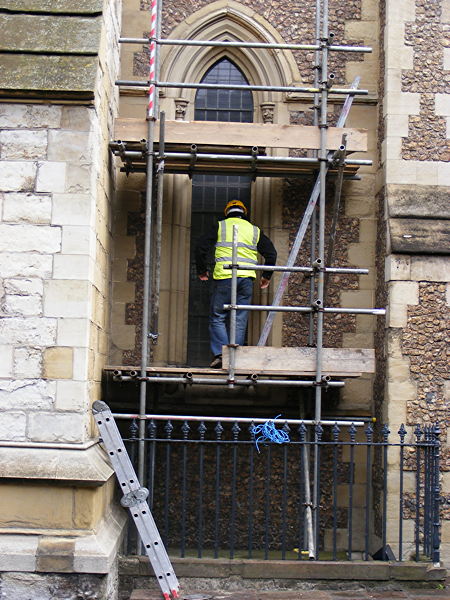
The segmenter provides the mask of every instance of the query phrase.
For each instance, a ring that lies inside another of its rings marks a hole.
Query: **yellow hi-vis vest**
[[[219,222],[218,227],[218,238],[215,247],[215,266],[213,276],[214,279],[222,279],[231,278],[232,274],[231,269],[224,269],[223,264],[231,264],[232,260],[232,251],[233,229],[234,224],[238,226],[238,243],[237,245],[238,263],[242,263],[257,264],[257,246],[260,235],[260,229],[245,220],[240,218],[231,217]],[[251,270],[237,270],[237,277],[251,277],[256,278],[256,272]]]

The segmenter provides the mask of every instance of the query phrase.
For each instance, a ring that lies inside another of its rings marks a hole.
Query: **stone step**
[[[242,591],[203,592],[199,591],[195,592],[191,591],[185,593],[181,592],[179,600],[310,600],[330,600],[330,596],[328,592],[307,590],[273,591],[242,590]],[[162,596],[160,592],[151,590],[137,589],[132,592],[130,600],[161,600]]]
[[[448,586],[444,589],[390,589],[386,587],[380,590],[359,588],[355,581],[355,587],[351,589],[307,590],[300,590],[280,591],[268,590],[264,591],[252,590],[213,592],[190,591],[185,593],[181,592],[179,600],[450,600],[450,591]],[[137,589],[132,592],[130,600],[161,600],[162,596],[160,591]]]

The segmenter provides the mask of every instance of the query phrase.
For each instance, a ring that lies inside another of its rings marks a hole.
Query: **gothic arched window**
[[[196,240],[223,216],[224,207],[229,200],[236,198],[244,202],[250,209],[251,178],[247,176],[218,174],[216,175],[194,175],[192,183],[191,247],[188,336],[188,350],[187,354],[188,364],[192,366],[205,365],[210,361],[208,322],[209,308],[209,286],[197,279],[193,254]],[[197,91],[195,103],[195,120],[205,120],[231,122],[253,122],[253,99],[251,90],[201,89]],[[213,65],[207,72],[201,82],[203,83],[249,85],[243,74],[231,60],[224,58]],[[211,274],[213,269],[213,253],[211,253]]]

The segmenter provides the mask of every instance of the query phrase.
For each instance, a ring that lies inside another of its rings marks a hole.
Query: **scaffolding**
[[[369,93],[359,88],[359,77],[347,88],[333,86],[334,75],[328,71],[329,54],[333,52],[368,53],[372,48],[333,44],[333,35],[329,30],[328,0],[316,0],[315,44],[287,44],[275,43],[161,39],[162,0],[151,0],[151,30],[148,38],[119,38],[123,44],[149,44],[150,69],[148,81],[118,80],[116,85],[148,88],[147,139],[140,142],[113,141],[110,145],[113,154],[121,158],[125,173],[146,172],[146,199],[142,331],[142,349],[140,369],[110,367],[114,381],[140,381],[139,420],[139,452],[138,475],[141,480],[144,473],[144,443],[146,419],[162,417],[147,414],[147,387],[149,383],[173,383],[246,387],[255,385],[305,387],[314,389],[314,420],[299,419],[305,424],[319,425],[328,422],[322,419],[322,394],[324,389],[343,386],[344,382],[334,380],[324,371],[323,358],[324,314],[341,313],[383,315],[384,309],[335,308],[326,306],[327,279],[331,273],[368,274],[368,269],[332,267],[334,243],[342,182],[345,178],[357,178],[356,171],[362,165],[370,165],[372,161],[351,159],[347,156],[348,142],[345,131],[337,151],[328,151],[328,100],[330,95],[346,95],[337,126],[344,128],[354,97]],[[192,370],[171,368],[152,368],[149,364],[149,343],[158,341],[159,268],[152,282],[152,247],[154,238],[156,264],[160,264],[162,227],[163,181],[164,173],[217,173],[250,174],[254,177],[283,177],[301,176],[305,171],[318,170],[317,178],[285,266],[258,266],[256,270],[281,272],[281,278],[271,305],[238,305],[236,301],[237,270],[248,268],[238,262],[236,226],[233,232],[233,253],[230,265],[232,284],[231,303],[223,308],[230,310],[230,337],[227,373],[196,372]],[[165,114],[159,110],[157,88],[198,89],[217,89],[280,92],[298,92],[313,95],[314,125],[320,132],[319,146],[312,157],[280,157],[266,156],[264,150],[256,146],[227,152],[199,150],[196,144],[167,149],[165,137]],[[314,86],[297,86],[231,85],[160,81],[160,48],[165,45],[314,51]],[[267,317],[257,345],[266,346],[276,312],[297,312],[309,315],[309,334],[308,345],[315,348],[314,376],[307,379],[262,377],[253,372],[243,373],[237,367],[236,310],[267,311]],[[320,488],[317,456],[313,456],[313,482],[309,481],[309,468],[305,468],[305,487],[310,495],[307,525],[309,559],[317,558],[319,527],[316,509],[319,505]],[[291,273],[304,273],[310,275],[309,306],[282,306],[281,302]],[[326,182],[329,175],[335,176],[335,191],[332,228],[327,256],[325,256],[325,224]],[[311,231],[310,266],[294,266],[308,227]],[[154,331],[149,332],[151,313],[155,314]],[[156,216],[151,204],[156,189]],[[159,123],[157,152],[155,140],[157,119]]]

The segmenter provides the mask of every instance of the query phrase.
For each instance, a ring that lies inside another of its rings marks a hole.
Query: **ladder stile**
[[[92,408],[95,420],[102,440],[123,493],[121,505],[129,510],[131,514],[165,600],[175,599],[179,598],[179,584],[172,565],[146,500],[148,496],[148,490],[140,484],[110,409],[107,404],[101,401],[95,401]]]

